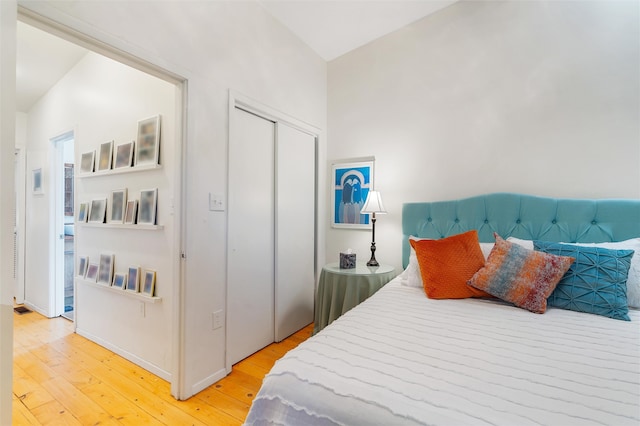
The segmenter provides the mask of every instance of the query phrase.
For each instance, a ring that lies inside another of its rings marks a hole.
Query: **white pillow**
[[[400,274],[401,284],[412,287],[424,288],[416,254],[414,248],[410,246],[410,253],[408,265],[404,271]],[[480,243],[480,246],[486,262],[486,260],[494,245],[494,243]],[[410,236],[409,239],[414,241],[427,240],[429,238],[421,238]]]
[[[573,244],[579,246],[589,246],[621,250],[634,250],[634,255],[632,256],[631,263],[627,279],[627,303],[630,308],[640,309],[640,238],[636,238],[618,242],[588,243],[562,243],[565,244]],[[533,241],[509,237],[507,240],[520,245],[526,248],[533,249]]]

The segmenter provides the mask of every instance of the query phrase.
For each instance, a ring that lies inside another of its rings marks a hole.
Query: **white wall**
[[[467,2],[460,2],[329,63],[328,160],[371,155],[376,156],[376,188],[380,190],[389,214],[378,218],[376,232],[377,260],[401,268],[401,211],[403,202],[453,199],[490,192],[509,191],[556,197],[640,197],[640,139],[639,118],[640,84],[639,3],[630,1],[524,2]],[[327,260],[337,260],[339,251],[352,246],[361,260],[369,257],[370,232],[330,229],[327,238]]]
[[[29,182],[26,197],[27,233],[25,296],[27,304],[50,316],[54,314],[50,302],[53,298],[48,266],[44,259],[54,259],[50,240],[54,224],[49,210],[53,205],[53,170],[55,152],[51,139],[72,129],[75,135],[75,162],[78,172],[82,152],[99,151],[99,144],[113,140],[116,146],[136,139],[138,121],[158,114],[162,115],[161,170],[84,178],[75,173],[75,212],[80,203],[110,196],[112,190],[127,188],[129,199],[139,199],[139,190],[158,188],[158,223],[165,227],[160,231],[99,228],[76,224],[75,256],[88,256],[91,262],[98,262],[100,254],[115,254],[115,272],[125,273],[130,265],[157,270],[156,295],[163,298],[162,303],[146,305],[145,315],[141,316],[139,300],[77,282],[75,319],[77,331],[103,344],[165,378],[170,378],[172,366],[171,349],[174,276],[177,256],[173,236],[176,225],[171,207],[174,192],[173,183],[177,168],[175,154],[175,109],[176,89],[174,85],[94,53],[89,53],[29,110],[27,125],[27,181],[33,168],[43,168],[45,195],[32,195]]]
[[[326,63],[254,2],[153,2],[54,2],[28,2],[22,3],[25,7],[171,70],[188,78],[188,95],[186,199],[186,265],[184,291],[185,302],[182,397],[191,395],[224,375],[225,349],[224,328],[213,330],[211,316],[214,311],[225,308],[226,287],[226,213],[208,211],[208,193],[227,194],[228,89],[232,89],[321,129],[326,128]],[[320,164],[326,162],[326,141],[321,134],[319,158]],[[319,230],[319,248],[324,249],[324,222]],[[324,192],[319,201],[322,218],[327,208]],[[323,187],[326,178],[323,170],[318,183]],[[320,250],[318,264],[324,263],[324,253]]]

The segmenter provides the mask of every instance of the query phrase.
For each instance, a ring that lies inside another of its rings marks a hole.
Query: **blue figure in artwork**
[[[349,175],[345,177],[342,189],[342,197],[340,205],[340,213],[341,223],[357,224],[360,223],[360,210],[363,204],[362,195],[361,181],[359,177],[355,175]]]

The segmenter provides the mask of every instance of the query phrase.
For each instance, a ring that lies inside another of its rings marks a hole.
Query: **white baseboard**
[[[171,382],[172,375],[169,371],[164,370],[153,364],[148,362],[145,360],[106,341],[85,331],[78,327],[76,329],[76,333],[106,348],[139,366],[169,382]]]

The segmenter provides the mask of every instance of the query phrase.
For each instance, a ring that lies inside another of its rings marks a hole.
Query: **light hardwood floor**
[[[169,383],[106,349],[74,333],[72,322],[62,318],[48,319],[35,312],[20,315],[14,313],[14,369],[13,392],[13,425],[85,425],[128,424],[133,425],[154,424],[163,425],[241,425],[247,415],[250,405],[262,382],[263,378],[279,358],[310,336],[313,326],[309,325],[282,342],[272,344],[235,365],[230,375],[186,401],[178,401],[171,397]]]

